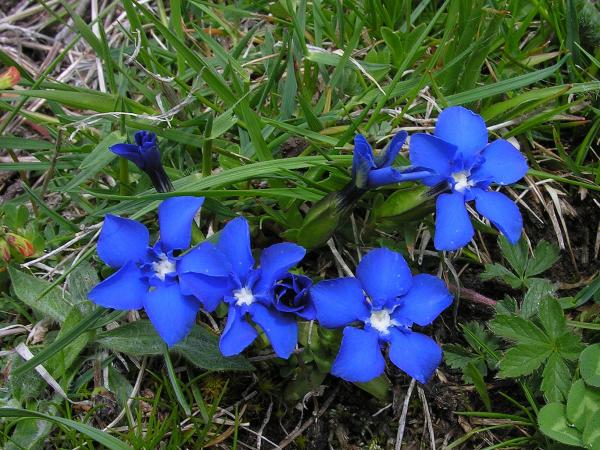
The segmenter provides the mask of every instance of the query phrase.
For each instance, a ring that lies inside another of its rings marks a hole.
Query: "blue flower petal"
[[[435,136],[457,147],[457,153],[461,153],[464,159],[469,159],[482,151],[487,144],[488,140],[488,134],[485,122],[481,116],[463,107],[457,106],[444,109],[440,114],[434,132]]]
[[[340,279],[328,280],[320,282],[312,287],[310,291],[317,314],[317,319],[323,327],[334,328],[345,326],[357,320],[366,320],[370,315],[360,282],[355,278],[338,278]]]
[[[426,274],[419,274],[414,276],[411,289],[400,300],[399,306],[393,311],[392,318],[396,319],[402,324],[406,319],[421,326],[425,326],[429,324],[445,309],[452,303],[453,298],[442,280],[434,276]]]
[[[524,177],[528,169],[527,163],[525,158],[510,142],[500,139],[498,139],[487,146],[483,152],[484,162],[472,172],[472,178],[476,181],[491,181],[503,185],[514,183]]]
[[[371,147],[364,136],[360,135],[355,135],[352,169],[352,178],[358,188],[365,188],[367,184],[369,172],[376,167],[373,158],[373,152]]]
[[[501,193],[493,191],[485,191],[477,189],[476,193],[475,206],[477,211],[492,222],[506,237],[510,243],[515,244],[520,238],[523,227],[523,222],[521,214],[516,204],[509,198]]]
[[[350,382],[367,382],[377,377],[383,373],[385,368],[385,361],[382,354],[379,342],[379,337],[377,332],[364,330],[352,327],[346,327],[343,332],[343,336],[339,352],[332,366],[331,371],[332,374]]]
[[[428,134],[418,133],[411,136],[409,147],[409,157],[412,165],[430,170],[438,177],[426,185],[432,185],[450,176],[452,172],[452,163],[455,156],[456,150],[455,146],[436,137]]]
[[[466,245],[472,238],[474,234],[474,230],[467,211],[463,195],[459,193],[439,195],[436,202],[436,217],[434,243],[436,250],[456,250]]]
[[[143,157],[138,146],[134,144],[120,143],[121,144],[116,144],[109,147],[109,150],[117,155],[125,158],[133,162],[137,167],[144,168],[144,162]]]
[[[382,168],[387,167],[392,165],[401,149],[408,135],[407,131],[399,131],[394,137],[387,147],[379,154],[374,157],[374,161],[377,168]]]
[[[190,246],[192,221],[198,210],[204,202],[204,197],[181,196],[170,198],[164,201],[159,205],[158,212],[160,232],[160,240],[162,249],[166,252],[176,250],[186,249]]]
[[[230,306],[226,325],[220,340],[220,347],[221,353],[225,356],[232,356],[240,353],[254,341],[258,334],[254,327],[248,323],[241,310],[234,306]]]
[[[412,276],[409,267],[401,254],[390,250],[386,248],[378,248],[372,250],[365,255],[358,265],[356,271],[357,277],[360,281],[362,286],[372,301],[373,306],[376,308],[382,307],[387,301],[392,300],[406,293],[410,289],[412,281]]]
[[[147,314],[158,333],[170,348],[184,338],[189,332],[194,324],[200,305],[193,297],[183,295],[177,283],[163,284],[147,294],[144,300],[144,307]]]
[[[143,274],[134,262],[129,262],[122,267],[115,273],[97,285],[89,292],[88,296],[90,300],[99,305],[120,310],[139,309],[143,307],[143,302],[149,288],[148,283],[142,278]]]
[[[288,271],[298,263],[303,258],[306,253],[305,249],[297,244],[289,243],[278,243],[267,248],[261,253],[260,260],[260,278],[252,290],[258,294],[266,294],[272,291],[275,283],[287,275]]]
[[[367,186],[370,188],[375,188],[386,185],[398,183],[404,180],[403,179],[401,172],[394,168],[390,167],[383,167],[385,168],[371,170],[368,175],[368,182]]]
[[[230,262],[233,271],[242,283],[245,283],[247,277],[254,264],[254,260],[251,252],[250,241],[250,234],[248,222],[241,216],[230,221],[221,232],[217,247],[220,251],[224,253]]]
[[[220,277],[228,277],[232,271],[230,262],[224,254],[217,249],[215,245],[210,242],[205,241],[192,249],[181,257],[177,265],[177,271],[180,275],[187,272],[193,272],[202,274],[207,276]]]
[[[99,238],[97,248],[97,252],[102,261],[114,268],[118,268],[130,261],[137,262],[146,260],[148,255],[149,243],[149,233],[146,227],[139,222],[133,220],[111,215],[106,215]]]
[[[184,295],[189,295],[193,296],[203,304],[204,309],[210,312],[214,311],[226,295],[231,295],[234,285],[230,277],[209,276],[199,273],[190,272],[180,273],[178,278],[181,291]]]
[[[390,341],[389,358],[396,366],[421,383],[426,383],[428,379],[432,376],[442,359],[442,351],[439,345],[432,339],[425,335],[408,330],[404,331],[393,327],[390,331]]]
[[[285,314],[273,309],[267,307],[259,303],[254,303],[249,308],[249,312],[254,322],[262,328],[269,340],[276,354],[281,358],[287,359],[291,355],[295,348],[297,343],[298,333],[297,323],[292,314]]]

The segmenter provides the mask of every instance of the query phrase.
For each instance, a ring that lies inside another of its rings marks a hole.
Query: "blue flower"
[[[185,272],[180,277],[182,292],[187,295],[194,295],[205,304],[207,309],[214,309],[222,299],[228,306],[228,315],[226,325],[220,340],[220,349],[224,356],[237,355],[253,342],[258,335],[257,329],[248,321],[248,317],[264,331],[277,355],[282,358],[288,358],[295,348],[297,341],[297,325],[294,314],[282,312],[276,308],[274,295],[276,283],[287,277],[290,269],[298,263],[305,255],[305,249],[293,243],[277,243],[263,250],[260,259],[260,267],[256,268],[250,245],[250,233],[247,221],[240,217],[229,222],[221,232],[219,242],[215,245],[207,241],[191,251],[182,258],[182,267]]]
[[[168,192],[174,190],[171,181],[165,171],[161,162],[161,158],[155,133],[146,131],[139,131],[135,133],[135,144],[131,144],[123,143],[114,145],[109,148],[112,152],[133,162],[139,168],[147,174],[158,192]]]
[[[483,118],[469,110],[462,107],[450,107],[441,112],[433,135],[417,133],[410,138],[410,158],[412,165],[431,170],[430,176],[422,180],[427,185],[432,186],[446,181],[451,189],[451,193],[441,194],[437,199],[434,245],[439,250],[455,250],[465,245],[472,239],[474,232],[465,204],[475,199],[475,209],[498,228],[512,244],[519,240],[522,230],[522,217],[516,204],[503,194],[489,189],[492,183],[503,185],[514,183],[524,177],[528,169],[525,157],[508,141],[500,139],[488,144],[488,132]]]
[[[106,216],[98,241],[97,252],[102,261],[118,270],[91,290],[88,296],[93,302],[105,307],[121,310],[139,309],[144,308],[149,318],[161,337],[171,347],[185,337],[195,322],[196,315],[201,305],[195,297],[183,294],[180,289],[179,278],[185,270],[192,270],[194,265],[189,263],[183,268],[181,263],[182,257],[175,255],[175,251],[187,249],[191,241],[191,222],[204,201],[203,197],[174,197],[162,202],[158,209],[160,237],[154,246],[150,246],[148,229],[138,221],[111,215]]]
[[[305,320],[316,320],[316,311],[310,295],[310,288],[312,285],[312,280],[307,276],[295,274],[289,274],[275,285],[274,290],[274,307],[281,312],[293,313]]]
[[[424,273],[413,277],[402,255],[385,248],[371,250],[363,258],[357,268],[357,278],[350,277],[323,281],[310,288],[320,325],[329,328],[345,327],[339,352],[332,366],[331,373],[350,382],[366,382],[382,374],[386,366],[381,347],[389,345],[389,358],[396,366],[421,383],[425,383],[431,376],[441,361],[442,351],[436,342],[427,336],[410,330],[413,324],[424,326],[430,324],[453,300],[445,285],[439,278]],[[362,328],[348,325],[354,322],[362,323]]]
[[[430,173],[416,170],[412,167],[401,171],[391,166],[401,149],[408,135],[405,131],[398,132],[388,146],[376,156],[372,148],[363,135],[356,135],[352,167],[352,179],[355,186],[361,189],[374,188],[389,184],[393,184],[405,181],[419,180]]]

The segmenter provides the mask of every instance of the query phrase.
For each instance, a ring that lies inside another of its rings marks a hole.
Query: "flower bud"
[[[139,131],[135,133],[135,144],[122,143],[111,146],[110,151],[131,161],[149,176],[155,188],[159,192],[168,192],[174,190],[171,180],[166,173],[162,164],[156,134],[148,131]]]
[[[11,67],[7,69],[7,70],[0,74],[0,89],[6,89],[11,88],[15,85],[20,81],[20,73],[16,67]]]
[[[27,239],[21,236],[14,233],[7,233],[6,237],[9,245],[18,251],[19,253],[25,257],[29,257],[36,253],[32,243]]]
[[[11,260],[10,248],[6,240],[2,238],[0,238],[0,260],[5,261],[3,262],[7,263]]]
[[[352,182],[342,190],[330,193],[314,205],[311,208],[305,217],[302,225],[299,231],[297,241],[299,245],[309,249],[319,247],[328,241],[334,233],[341,221],[349,215],[355,204],[367,190],[359,188]]]

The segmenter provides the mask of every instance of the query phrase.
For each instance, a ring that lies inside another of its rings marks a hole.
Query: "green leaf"
[[[86,424],[72,420],[66,419],[58,416],[45,414],[34,411],[14,408],[0,408],[0,417],[19,418],[34,418],[49,421],[57,424],[62,425],[84,434],[100,444],[112,450],[130,450],[131,448],[123,442],[107,433]]]
[[[518,276],[522,278],[524,276],[528,262],[528,249],[527,244],[524,239],[520,239],[515,245],[510,244],[504,236],[500,236],[499,241],[499,245],[503,255],[515,271]]]
[[[520,310],[521,316],[528,319],[538,313],[540,302],[547,299],[551,299],[556,290],[554,284],[548,280],[536,278],[533,278],[528,281],[528,289],[524,297]]]
[[[551,268],[559,259],[560,255],[558,247],[542,239],[536,247],[533,253],[533,257],[528,264],[525,273],[526,277],[531,277],[539,274]]]
[[[551,355],[552,351],[543,347],[538,344],[520,344],[508,350],[500,362],[500,371],[498,375],[501,378],[515,378],[521,376],[528,375],[532,373],[541,366],[544,361]]]
[[[581,376],[587,384],[596,387],[600,387],[600,344],[594,344],[589,346],[581,352],[579,359],[580,369]]]
[[[551,403],[546,405],[539,411],[538,418],[538,423],[541,431],[547,436],[557,441],[567,445],[582,446],[582,437],[579,431],[568,423],[565,412],[565,406],[560,403]]]
[[[108,313],[108,309],[98,308],[80,320],[77,320],[75,324],[66,331],[61,333],[52,343],[48,345],[33,358],[29,360],[12,373],[16,375],[32,369],[38,365],[42,364],[50,358],[66,348],[72,342],[81,337],[83,333],[94,328],[102,317]],[[76,344],[75,349],[80,345]]]
[[[584,429],[588,418],[598,411],[600,411],[600,390],[586,385],[582,378],[572,384],[568,394],[566,409],[566,414],[568,421],[576,426],[580,431]]]
[[[196,325],[183,341],[174,346],[174,350],[195,366],[203,369],[216,370],[249,371],[253,370],[253,366],[242,356],[226,357],[221,354],[219,347],[218,337],[214,334],[202,327]]]
[[[453,344],[447,344],[443,346],[444,360],[447,365],[455,369],[463,369],[471,362],[479,358],[479,356],[468,351],[468,350],[461,346]]]
[[[583,441],[586,448],[593,449],[600,449],[600,411],[596,411],[595,413],[589,416],[585,427],[583,431]]]
[[[252,366],[243,356],[229,357],[224,357],[221,353],[218,346],[218,337],[202,327],[195,325],[192,330],[184,340],[172,347],[172,351],[182,356],[197,367],[212,370],[253,370]],[[97,343],[113,351],[136,355],[161,355],[163,351],[163,342],[150,322],[146,320],[132,322],[109,331],[99,334],[96,339]]]
[[[153,355],[158,355],[162,354],[163,343],[150,322],[145,320],[138,320],[140,321],[131,322],[113,329],[100,333],[96,337],[95,342],[115,352],[119,352],[138,356]]]
[[[38,278],[17,270],[10,266],[8,270],[11,280],[13,289],[17,298],[37,312],[42,317],[49,317],[59,322],[63,322],[73,306],[70,296],[57,287],[51,289],[47,294],[40,298],[40,297],[52,284],[38,279]]]
[[[80,332],[69,344],[63,346],[61,350],[48,360],[48,367],[51,374],[57,379],[64,375],[66,371],[70,368],[75,360],[86,346],[92,336],[92,332],[88,331]],[[64,337],[70,331],[77,328],[85,319],[80,311],[77,307],[73,308],[66,318],[56,339],[58,340]]]
[[[509,340],[527,344],[538,345],[548,345],[550,341],[544,332],[540,328],[530,321],[518,316],[498,315],[490,323],[490,327],[495,334]]]
[[[513,288],[519,288],[524,282],[512,272],[508,269],[502,265],[498,263],[492,264],[486,264],[485,269],[483,273],[481,273],[480,277],[483,281],[494,279],[499,279],[503,281]]]
[[[478,368],[472,363],[468,363],[464,370],[464,374],[470,378],[477,391],[482,399],[487,411],[492,411],[491,403],[488,391],[482,374]]]
[[[542,379],[541,388],[548,402],[562,402],[567,394],[568,391],[571,384],[571,373],[564,359],[554,352],[548,359],[542,374]]]
[[[554,344],[557,352],[565,359],[574,361],[578,359],[584,347],[579,336],[576,335],[569,331],[560,336],[555,340]]]
[[[539,317],[543,327],[550,338],[554,340],[563,335],[566,329],[566,320],[564,316],[562,308],[556,299],[549,297],[539,303]]]
[[[372,395],[376,398],[382,401],[389,401],[391,397],[392,387],[390,379],[384,374],[368,382],[364,383],[353,383],[358,387]]]
[[[51,422],[34,419],[25,419],[18,422],[13,431],[9,441],[5,444],[4,450],[19,450],[28,449],[35,450],[43,448],[44,442],[54,427]],[[57,414],[56,406],[47,402],[39,402],[36,406],[36,410],[54,415]]]

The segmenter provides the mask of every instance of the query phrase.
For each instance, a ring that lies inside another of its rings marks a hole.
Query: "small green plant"
[[[540,429],[547,436],[563,444],[591,449],[600,449],[600,368],[599,364],[600,358],[600,344],[595,344],[586,348],[579,356],[579,370],[582,377],[573,383],[570,387],[566,401],[549,403],[542,408],[537,416]]]

